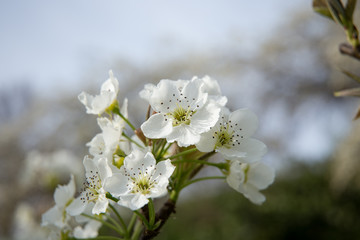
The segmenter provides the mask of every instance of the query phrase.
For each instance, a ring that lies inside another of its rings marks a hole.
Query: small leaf
[[[353,89],[348,89],[336,92],[333,94],[337,97],[341,97],[350,96],[360,97],[360,88],[351,88]]]
[[[355,116],[353,120],[356,120],[360,118],[360,107],[359,107]]]
[[[355,10],[357,0],[348,0],[345,8],[346,16],[347,14],[348,19],[352,19],[353,18],[354,8]]]
[[[349,77],[354,80],[358,82],[359,84],[360,82],[360,76],[358,76],[346,70],[341,69],[342,72]]]
[[[348,21],[345,10],[342,4],[339,0],[327,0],[327,4],[330,11],[335,21],[346,28],[347,28],[348,22]]]
[[[313,6],[314,11],[325,17],[330,18],[328,19],[334,20],[326,2],[326,0],[313,0],[312,6]]]

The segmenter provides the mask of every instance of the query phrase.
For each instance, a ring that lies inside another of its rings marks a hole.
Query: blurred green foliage
[[[355,189],[348,189],[340,193],[333,192],[329,186],[329,163],[306,165],[296,163],[286,176],[278,177],[275,182],[268,190],[264,191],[268,200],[261,206],[254,205],[238,193],[229,188],[223,190],[222,194],[215,197],[193,198],[177,206],[178,212],[171,220],[167,222],[162,232],[157,239],[194,239],[198,240],[205,239],[244,239],[248,240],[281,239],[343,239],[360,239],[360,191]]]

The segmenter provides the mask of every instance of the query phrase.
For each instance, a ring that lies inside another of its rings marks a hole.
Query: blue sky
[[[216,47],[220,47],[227,44],[235,38],[241,38],[241,43],[253,49],[268,37],[279,24],[285,21],[287,16],[295,10],[310,8],[310,2],[299,0],[278,0],[254,2],[242,0],[212,1],[195,1],[191,0],[173,1],[160,0],[154,1],[120,1],[114,0],[108,1],[70,0],[52,1],[42,0],[22,1],[16,0],[8,1],[2,0],[0,4],[0,87],[6,87],[21,82],[29,82],[37,93],[47,92],[59,87],[82,89],[80,83],[87,66],[95,66],[98,62],[105,74],[111,68],[115,58],[121,57],[141,66],[147,66],[155,62],[159,59],[166,60],[194,50],[199,52]]]

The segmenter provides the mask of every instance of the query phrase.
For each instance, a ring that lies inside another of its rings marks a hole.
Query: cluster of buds
[[[227,98],[222,96],[218,82],[207,76],[201,78],[195,77],[190,80],[161,80],[157,85],[147,84],[139,95],[149,103],[149,111],[145,121],[138,129],[128,120],[128,102],[126,98],[120,107],[117,97],[119,89],[119,83],[110,70],[110,78],[102,84],[100,94],[95,96],[82,92],[78,99],[85,105],[87,114],[98,115],[97,123],[102,131],[87,144],[90,155],[84,157],[85,177],[84,187],[76,198],[73,176],[68,185],[57,187],[54,196],[56,205],[43,215],[42,225],[51,229],[50,239],[65,239],[98,238],[98,228],[104,225],[116,231],[121,239],[152,238],[158,234],[160,229],[174,210],[177,199],[182,189],[199,181],[211,179],[222,179],[256,205],[265,202],[265,197],[260,191],[270,185],[274,179],[274,170],[260,161],[266,152],[266,144],[251,137],[257,128],[258,122],[256,115],[248,109],[241,109],[231,112],[226,106]],[[221,176],[196,177],[197,173],[205,166],[215,167],[220,170]],[[126,223],[118,210],[118,205],[133,210],[133,217]],[[156,211],[152,199],[168,196],[168,201]],[[223,160],[216,162],[209,161],[210,157],[219,152]]]

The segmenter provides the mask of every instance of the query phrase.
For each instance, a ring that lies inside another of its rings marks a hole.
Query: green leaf
[[[342,72],[349,77],[354,80],[358,82],[359,84],[360,82],[360,76],[358,76],[348,71],[341,69]]]
[[[335,21],[339,24],[343,26],[345,27],[343,28],[347,28],[348,24],[348,21],[345,10],[342,4],[339,0],[327,0],[327,4],[330,11]]]
[[[323,16],[335,21],[330,11],[326,2],[326,0],[313,0],[312,6],[313,6],[314,11],[318,13]]]
[[[347,14],[348,19],[352,19],[353,18],[354,8],[355,10],[357,0],[348,0],[345,8],[346,16]]]
[[[360,97],[360,88],[351,88],[353,89],[348,89],[336,92],[333,94],[337,97],[341,97],[350,96]]]

